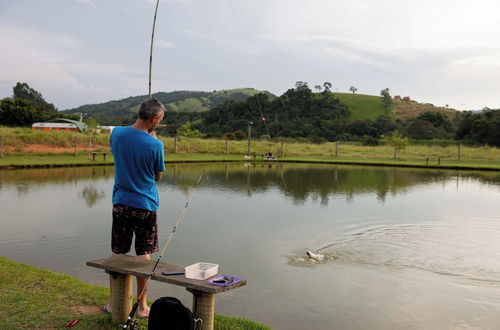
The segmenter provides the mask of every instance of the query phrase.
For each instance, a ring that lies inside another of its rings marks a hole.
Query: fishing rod
[[[152,95],[151,91],[152,71],[152,61],[153,45],[155,28],[157,13],[158,8],[159,4],[159,0],[157,0],[154,16],[153,23],[152,31],[150,48],[149,67],[149,79],[148,84],[149,82],[149,86],[148,93],[150,99]]]
[[[200,175],[192,192],[189,194],[184,206],[177,218],[177,220],[164,245],[155,263],[151,272],[147,277],[147,280],[145,285],[137,299],[136,303],[133,306],[125,324],[123,325],[122,329],[135,329],[135,322],[132,322],[132,318],[133,318],[137,310],[139,302],[145,292],[152,277],[172,238],[178,227],[184,218],[186,211],[193,196],[197,190],[204,175],[205,171],[204,169]]]

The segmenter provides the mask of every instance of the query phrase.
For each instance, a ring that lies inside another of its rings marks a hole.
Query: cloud
[[[77,2],[83,4],[87,6],[95,9],[99,9],[100,7],[96,5],[95,0],[77,0]]]
[[[155,40],[153,44],[159,48],[164,49],[175,48],[176,46],[174,44],[167,41],[161,40]]]
[[[9,52],[0,52],[0,72],[2,72],[2,80],[0,84],[0,97],[11,95],[12,87],[19,81],[26,82],[41,93],[47,101],[55,104],[58,108],[63,109],[83,104],[115,99],[119,96],[127,96],[137,93],[144,83],[144,79],[123,74],[123,72],[130,72],[130,68],[116,64],[103,62],[96,63],[89,59],[81,58],[80,54],[85,46],[74,38],[59,34],[44,33],[31,29],[0,26],[0,44],[9,45]]]

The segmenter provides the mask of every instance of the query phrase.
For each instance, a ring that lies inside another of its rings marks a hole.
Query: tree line
[[[419,140],[450,139],[485,145],[500,146],[500,110],[488,109],[480,113],[474,113],[469,111],[459,112],[452,118],[441,112],[435,111],[428,111],[409,119],[397,119],[390,111],[392,100],[387,87],[380,92],[380,101],[388,112],[374,120],[349,120],[350,110],[331,91],[333,85],[329,82],[314,87],[318,92],[313,92],[306,82],[299,81],[279,97],[272,97],[268,94],[261,93],[240,101],[226,101],[205,112],[168,112],[164,125],[159,128],[161,134],[173,136],[178,135],[198,137],[237,139],[246,139],[249,126],[253,138],[285,138],[306,140],[316,143],[327,141],[359,141],[368,145],[375,145],[393,135]],[[18,82],[13,88],[13,96],[0,100],[0,125],[9,126],[28,126],[37,121],[49,121],[55,118],[79,119],[77,114],[70,115],[59,112],[53,104],[46,101],[41,94],[26,83]],[[130,116],[130,119],[117,124],[132,124],[136,117]],[[358,89],[352,88],[353,94]]]

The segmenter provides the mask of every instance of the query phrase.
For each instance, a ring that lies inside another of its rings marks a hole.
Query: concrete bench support
[[[112,321],[115,323],[124,323],[127,319],[128,315],[132,308],[132,276],[127,274],[110,273],[111,289],[112,317]]]
[[[204,293],[196,290],[186,289],[193,294],[193,302],[192,311],[195,317],[203,320],[203,330],[213,330],[214,319],[215,309],[215,294]]]

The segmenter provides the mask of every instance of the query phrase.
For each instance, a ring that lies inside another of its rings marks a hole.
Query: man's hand
[[[159,181],[160,180],[162,176],[162,172],[157,172],[155,176],[155,181]]]
[[[154,130],[148,133],[152,136],[152,137],[157,138],[156,132]]]

